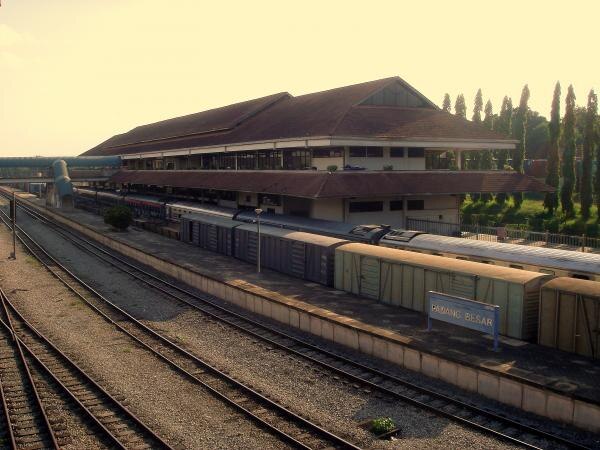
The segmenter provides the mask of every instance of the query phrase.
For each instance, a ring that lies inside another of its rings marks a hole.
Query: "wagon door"
[[[475,299],[475,294],[476,280],[474,276],[471,276],[456,274],[451,275],[449,290],[448,294],[465,298],[470,299]]]
[[[360,295],[370,298],[379,299],[380,281],[381,272],[380,267],[380,261],[375,258],[364,256],[360,260],[361,265],[360,270],[361,275],[360,278]]]

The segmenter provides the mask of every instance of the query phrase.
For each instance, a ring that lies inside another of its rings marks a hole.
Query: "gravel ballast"
[[[455,448],[459,447],[482,448],[509,448],[505,444],[441,418],[370,392],[336,377],[307,362],[274,349],[262,342],[233,331],[229,328],[179,304],[69,244],[40,223],[23,217],[22,225],[55,255],[107,297],[173,340],[234,376],[331,431],[342,435],[362,446],[376,448]],[[46,296],[44,308],[32,307],[30,296],[18,295],[20,306],[36,311],[23,310],[26,315],[35,314],[41,328],[46,326],[55,333],[59,331],[67,346],[80,353],[79,357],[88,360],[88,353],[98,353],[97,339],[81,340],[77,334],[88,330],[88,324],[94,330],[108,326],[81,304],[72,305],[55,296]],[[359,423],[381,416],[391,416],[402,430],[401,438],[392,442],[375,440]],[[118,385],[111,377],[125,373],[132,360],[141,360],[144,353],[129,342],[130,350],[111,351],[111,357],[122,360],[111,364],[117,369],[105,375],[106,381]],[[152,389],[163,390],[162,384],[175,382],[155,375],[157,363],[146,366],[141,364],[139,369],[129,369],[148,384],[159,384]],[[66,323],[72,324],[82,320],[87,324],[82,330],[64,330]],[[107,365],[107,359],[90,354],[89,359]],[[127,346],[127,339],[119,337],[115,346]],[[162,427],[160,413],[150,423]],[[266,447],[256,442],[245,447]],[[176,403],[187,410],[189,402]],[[170,432],[176,434],[177,426],[168,427]]]

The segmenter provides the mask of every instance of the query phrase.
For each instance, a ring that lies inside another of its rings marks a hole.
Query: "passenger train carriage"
[[[596,254],[540,247],[475,240],[435,235],[411,231],[394,230],[386,235],[379,241],[379,245],[389,247],[478,262],[545,273],[550,275],[600,281],[600,255]]]

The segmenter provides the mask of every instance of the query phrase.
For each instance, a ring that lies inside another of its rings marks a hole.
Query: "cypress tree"
[[[450,96],[447,92],[444,96],[442,108],[443,111],[450,113],[451,111],[451,101]]]
[[[459,94],[457,97],[455,104],[455,115],[460,116],[464,118],[466,118],[466,105],[465,101],[464,96],[463,94]]]
[[[584,219],[588,219],[590,215],[590,209],[593,201],[592,192],[592,177],[593,149],[595,141],[595,123],[598,110],[598,100],[593,88],[589,93],[585,121],[582,165],[582,174],[579,189],[581,205],[581,214]]]
[[[483,122],[484,127],[490,130],[494,130],[494,124],[493,109],[492,104],[490,100],[488,100],[485,106],[484,110],[485,114]],[[492,150],[482,150],[480,153],[480,168],[483,170],[491,170],[493,165],[492,154]],[[487,193],[483,193],[481,196],[482,201],[487,202],[491,200],[492,198],[491,194]]]
[[[528,101],[530,96],[530,92],[527,83],[523,88],[517,113],[515,120],[515,125],[514,130],[516,139],[520,140],[514,153],[512,166],[515,171],[522,174],[524,170],[524,162],[526,151],[526,134],[527,122],[529,113],[528,108]],[[515,207],[519,208],[523,201],[523,193],[520,192],[513,194],[513,196]]]
[[[573,194],[575,183],[575,167],[574,167],[576,147],[575,124],[575,94],[572,86],[570,84],[566,98],[565,111],[565,115],[563,121],[563,141],[564,151],[562,167],[563,184],[560,193],[562,209],[568,218],[572,218],[574,214]]]
[[[549,123],[550,142],[550,146],[548,155],[547,166],[546,184],[553,187],[558,190],[560,178],[559,171],[559,164],[560,160],[559,155],[560,129],[560,103],[561,87],[558,81],[555,86],[551,109],[551,119]],[[551,193],[546,193],[544,201],[544,205],[551,214],[558,208],[558,195],[556,191]]]
[[[512,99],[506,95],[503,99],[501,110],[499,117],[497,130],[508,136],[512,136],[512,120],[513,110]],[[508,157],[508,150],[499,150],[496,152],[497,164],[497,168],[500,170],[504,170]],[[499,204],[504,204],[507,198],[507,194],[503,192],[496,194],[496,202]]]
[[[472,121],[476,123],[481,123],[482,119],[481,115],[483,107],[482,91],[479,88],[475,96],[473,112]],[[470,160],[469,169],[476,170],[481,169],[481,152],[477,151],[472,151],[474,152],[470,152]]]

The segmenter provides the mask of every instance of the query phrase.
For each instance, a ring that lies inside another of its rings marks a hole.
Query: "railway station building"
[[[464,153],[481,150],[514,150],[517,141],[444,111],[399,77],[394,77],[300,96],[293,96],[286,92],[141,126],[113,137],[86,152],[83,156],[120,156],[124,167],[111,178],[109,185],[114,188],[183,198],[235,208],[261,208],[265,211],[360,224],[382,223],[405,228],[408,217],[457,223],[461,194],[474,192],[487,193],[547,191],[549,187],[535,178],[509,171],[476,171],[448,170],[452,157],[460,170]]]

